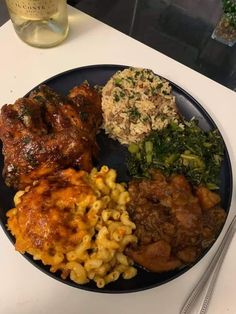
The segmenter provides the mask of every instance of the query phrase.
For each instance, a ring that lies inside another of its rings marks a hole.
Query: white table
[[[0,28],[0,104],[10,103],[44,80],[58,73],[76,67],[93,64],[123,64],[150,68],[184,88],[201,103],[211,115],[217,124],[224,137],[228,147],[233,167],[233,174],[235,180],[236,130],[236,94],[230,90],[177,62],[98,21],[74,9],[69,8],[70,32],[68,39],[58,47],[46,50],[33,48],[20,41],[17,37],[10,22],[8,22]],[[231,209],[226,225],[219,239],[207,255],[195,266],[189,271],[180,277],[166,284],[156,288],[137,293],[117,295],[113,295],[94,293],[84,291],[70,287],[50,278],[33,266],[19,254],[15,252],[13,247],[2,230],[0,230],[0,314],[44,314],[55,313],[60,314],[69,313],[92,314],[96,313],[111,314],[133,314],[177,314],[189,293],[205,270],[235,211],[235,194],[234,190]],[[236,313],[236,300],[235,296],[236,280],[236,239],[234,239],[222,268],[209,310],[209,314]]]

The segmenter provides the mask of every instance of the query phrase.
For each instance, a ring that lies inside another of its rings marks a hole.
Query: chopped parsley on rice
[[[129,68],[122,71],[116,72],[102,89],[102,105],[104,125],[104,129],[113,139],[117,139],[120,143],[124,144],[137,143],[153,130],[160,130],[167,126],[170,122],[179,120],[174,96],[172,94],[172,90],[169,82],[154,74],[152,70],[136,68]]]

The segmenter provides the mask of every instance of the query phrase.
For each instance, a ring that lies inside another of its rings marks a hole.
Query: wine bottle
[[[6,0],[6,2],[12,22],[16,32],[21,39],[28,44],[37,47],[45,48],[55,46],[64,40],[68,33],[68,17],[66,0]]]

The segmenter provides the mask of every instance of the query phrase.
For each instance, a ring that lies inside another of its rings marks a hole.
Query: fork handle
[[[236,230],[234,229],[236,221],[236,215],[232,221],[226,232],[222,241],[214,256],[207,269],[189,296],[186,302],[181,310],[180,314],[186,314],[190,313],[190,312],[197,301],[200,295],[208,281],[211,275],[211,280],[206,293],[203,304],[201,309],[200,314],[205,314],[209,304],[214,288],[215,283],[220,269],[227,251]]]

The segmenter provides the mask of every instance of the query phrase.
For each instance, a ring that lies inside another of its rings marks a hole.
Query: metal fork
[[[207,311],[213,292],[218,274],[222,265],[225,256],[227,252],[229,246],[236,230],[235,226],[236,224],[236,216],[234,216],[231,223],[228,228],[221,243],[209,265],[207,269],[189,296],[181,310],[180,314],[189,314],[192,310],[196,303],[202,298],[203,301],[202,306],[199,312],[201,314],[205,314]],[[204,297],[201,292],[202,292],[206,290]],[[207,285],[208,283],[208,288],[204,289]]]

